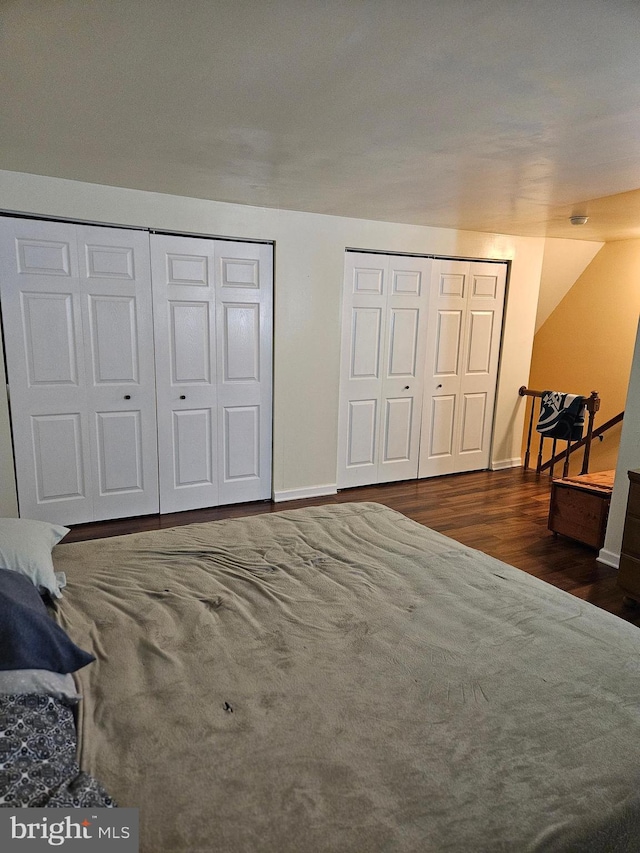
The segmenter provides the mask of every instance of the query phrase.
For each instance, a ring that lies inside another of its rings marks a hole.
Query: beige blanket
[[[99,778],[121,806],[139,806],[143,853],[343,853],[589,851],[640,850],[640,632],[635,627],[487,556],[464,547],[378,504],[352,503],[197,525],[56,547],[54,562],[69,578],[58,616],[75,641],[95,654],[97,662],[82,670],[81,767]]]

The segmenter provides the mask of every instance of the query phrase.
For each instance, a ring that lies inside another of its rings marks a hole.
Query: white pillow
[[[25,669],[21,670],[10,670],[0,671],[0,694],[27,694],[32,693],[50,695],[60,699],[65,698],[76,701],[81,698],[71,674],[65,674],[39,669]]]
[[[0,567],[18,572],[28,577],[40,591],[48,591],[53,598],[61,598],[61,590],[66,584],[64,573],[55,573],[51,555],[52,548],[69,532],[69,528],[40,521],[11,518],[0,518]]]

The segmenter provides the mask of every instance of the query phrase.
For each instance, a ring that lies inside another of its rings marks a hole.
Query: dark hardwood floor
[[[574,595],[640,626],[640,610],[625,606],[622,593],[616,585],[616,570],[598,563],[594,550],[565,538],[553,535],[547,528],[550,487],[549,478],[518,468],[495,472],[485,471],[345,490],[333,496],[277,504],[263,502],[79,525],[66,536],[65,542],[110,536],[204,521],[274,512],[307,506],[349,501],[374,501],[388,506],[419,522],[470,546],[492,555]]]

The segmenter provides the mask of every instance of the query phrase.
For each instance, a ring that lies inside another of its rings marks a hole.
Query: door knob
[[[125,396],[124,394],[124,399],[127,400],[131,399],[131,395],[127,394]]]
[[[442,388],[442,384],[438,384],[437,387],[437,389]]]
[[[406,386],[404,386],[404,390],[409,390],[410,388],[410,386],[408,385]]]
[[[186,399],[186,395],[180,395],[180,399],[183,400],[185,400]]]

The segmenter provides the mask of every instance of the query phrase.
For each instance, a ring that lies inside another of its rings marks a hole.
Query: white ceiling
[[[599,240],[640,236],[640,2],[634,0],[202,0],[0,0],[2,31],[0,49],[0,168],[245,204],[464,229]],[[568,224],[570,213],[588,213],[589,224],[581,229]]]

